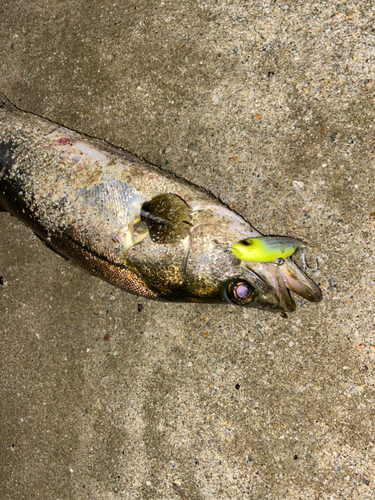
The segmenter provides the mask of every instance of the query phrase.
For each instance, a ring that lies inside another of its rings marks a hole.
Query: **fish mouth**
[[[318,302],[322,300],[322,293],[318,286],[290,259],[286,259],[282,265],[278,266],[273,263],[244,262],[245,266],[251,271],[257,275],[273,294],[277,297],[279,309],[290,313],[296,309],[296,304],[290,292],[294,292],[301,297],[310,302]]]

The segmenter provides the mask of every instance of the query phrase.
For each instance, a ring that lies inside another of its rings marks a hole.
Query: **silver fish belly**
[[[269,310],[293,311],[295,306],[290,290],[312,302],[321,300],[321,291],[289,258],[280,267],[273,263],[245,262],[232,255],[232,247],[236,242],[261,235],[250,224],[203,190],[104,142],[86,137],[40,117],[17,109],[0,93],[0,207],[22,220],[53,249],[95,275],[129,292],[155,300],[216,303],[228,303]]]

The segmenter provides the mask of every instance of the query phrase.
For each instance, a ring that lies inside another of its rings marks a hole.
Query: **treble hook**
[[[303,272],[306,272],[306,270],[313,272],[317,271],[318,269],[318,259],[316,259],[316,264],[314,268],[308,266],[308,265],[306,261],[306,246],[301,246],[300,249],[301,253],[302,267]]]

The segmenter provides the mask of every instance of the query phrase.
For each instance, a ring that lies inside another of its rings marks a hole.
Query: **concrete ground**
[[[0,214],[0,306],[1,362],[0,499],[195,500],[326,500],[373,499],[375,495],[375,325],[375,280],[373,252],[375,244],[375,92],[375,4],[369,1],[231,0],[166,1],[4,0],[0,3],[0,89],[19,107],[117,145],[208,189],[264,233],[297,236],[310,244],[309,259],[318,258],[320,271],[314,275],[325,296],[319,305],[299,301],[297,311],[289,316],[216,305],[157,304],[128,294],[84,273],[48,250],[27,228],[7,214]]]

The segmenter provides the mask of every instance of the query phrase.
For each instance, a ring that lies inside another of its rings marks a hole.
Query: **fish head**
[[[224,302],[248,308],[255,308],[274,311],[294,311],[296,307],[291,291],[311,302],[321,301],[322,295],[320,289],[292,260],[286,258],[282,265],[277,265],[272,262],[246,262],[235,256],[232,251],[234,243],[239,240],[260,235],[248,223],[228,209],[221,208],[209,216],[209,223],[203,223],[208,218],[201,215],[201,223],[194,226],[190,236],[190,243],[185,272],[184,281],[185,290],[192,300],[203,302]]]
[[[296,305],[291,293],[292,292],[311,302],[320,301],[322,297],[320,289],[292,260],[286,259],[283,264],[279,266],[273,263],[245,262],[237,258],[232,254],[231,249],[219,244],[210,245],[206,244],[204,252],[198,250],[190,252],[185,276],[184,285],[191,300],[196,300],[200,302],[225,302],[248,308],[254,308],[278,311],[295,311]]]
[[[157,196],[142,205],[141,218],[148,228],[148,235],[140,242],[126,252],[126,265],[138,272],[144,281],[162,300],[182,302],[227,303],[249,308],[254,308],[277,311],[293,311],[296,306],[290,292],[294,292],[311,302],[321,300],[321,293],[318,287],[288,258],[280,267],[272,262],[247,262],[233,254],[233,246],[239,241],[260,236],[244,219],[219,203],[205,202],[192,202],[188,204],[175,194]]]

